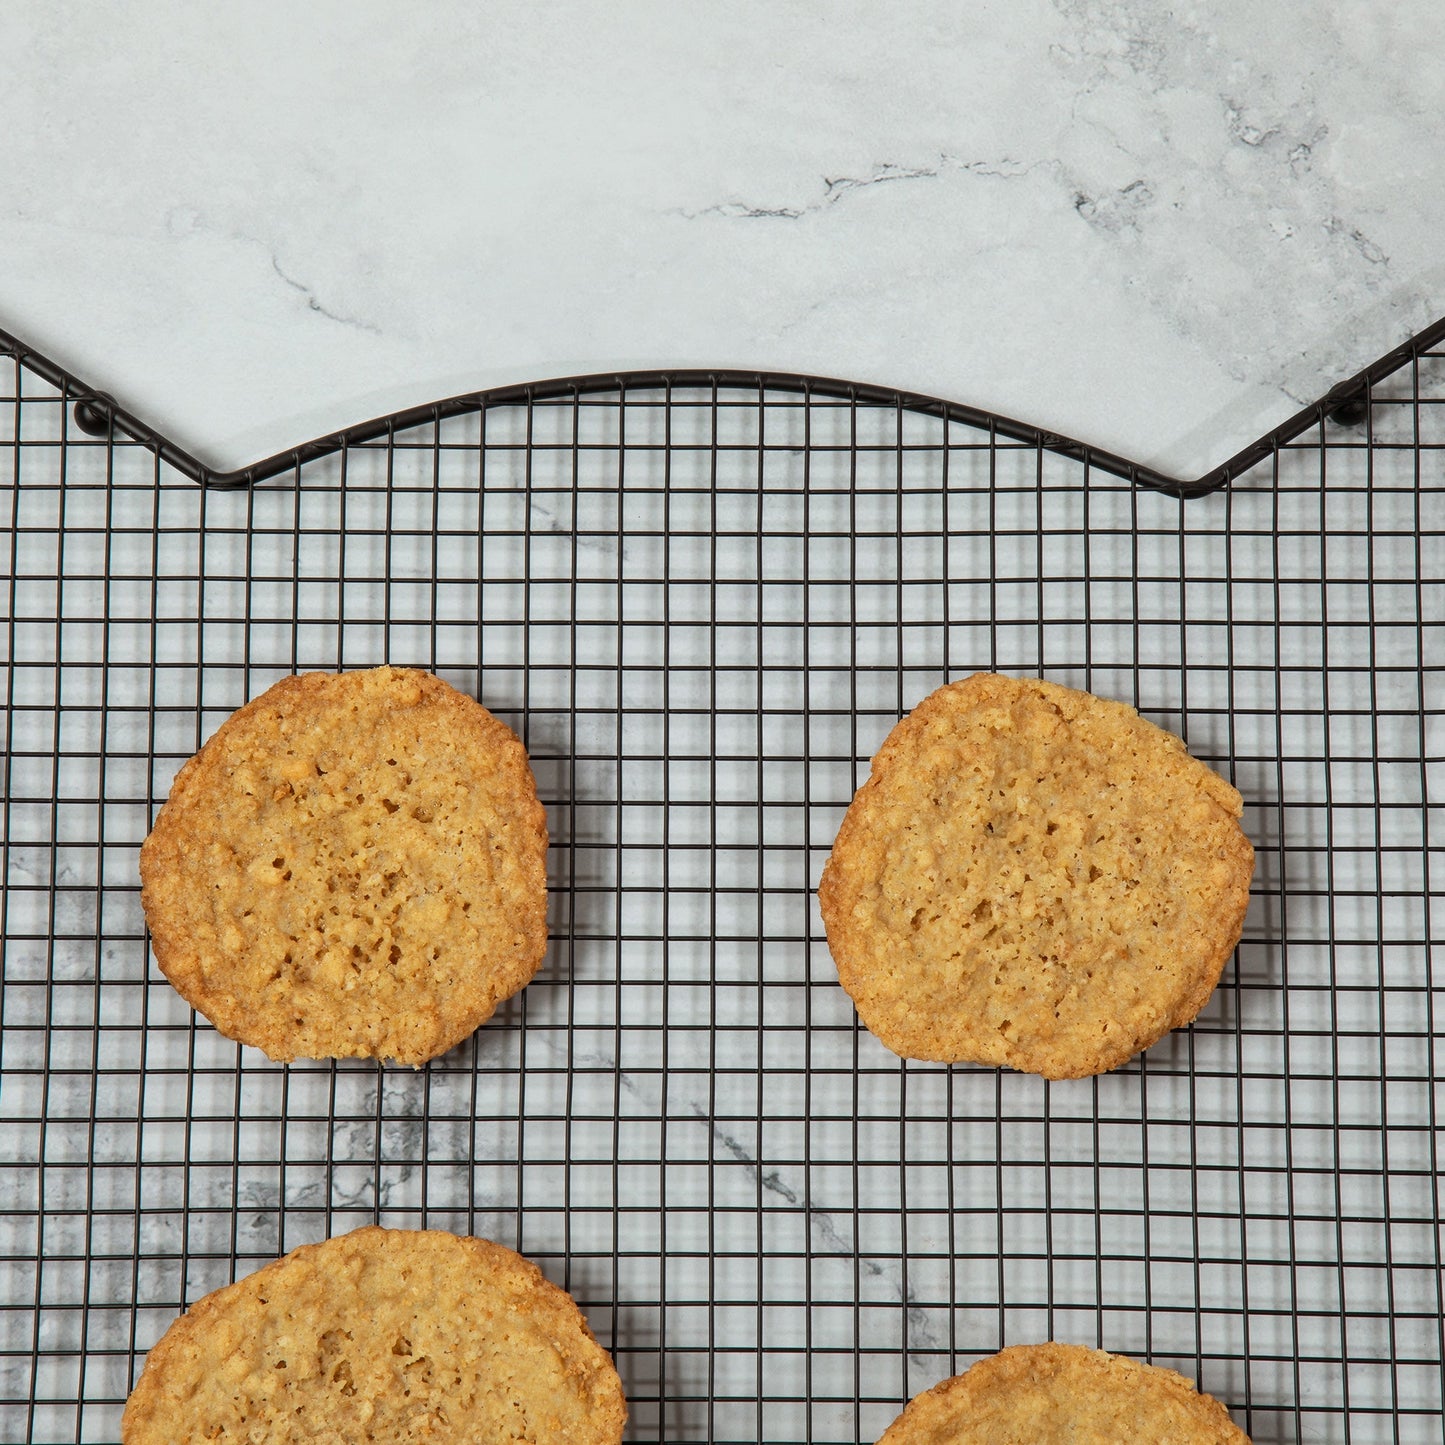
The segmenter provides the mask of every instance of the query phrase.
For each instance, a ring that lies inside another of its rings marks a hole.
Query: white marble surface
[[[166,0],[120,10],[93,1],[0,8],[0,322],[220,465],[233,465],[376,413],[480,386],[581,372],[666,365],[788,369],[915,389],[1011,414],[1183,475],[1203,471],[1445,311],[1445,149],[1437,140],[1445,83],[1444,15],[1435,0],[1394,4],[1020,0],[979,3],[520,4],[242,3],[208,8]]]

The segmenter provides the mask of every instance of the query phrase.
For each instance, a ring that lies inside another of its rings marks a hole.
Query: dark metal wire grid
[[[910,1395],[1005,1344],[1060,1337],[1179,1367],[1228,1404],[1257,1441],[1439,1441],[1443,1424],[1438,999],[1430,944],[1440,898],[1441,654],[1445,581],[1437,498],[1445,436],[1445,355],[1426,346],[1371,390],[1363,431],[1314,428],[1217,497],[1181,505],[1033,444],[877,400],[659,384],[509,403],[375,436],[247,492],[202,491],[141,444],[76,431],[67,386],[0,355],[0,505],[7,551],[4,980],[0,1065],[0,1440],[110,1441],[142,1355],[184,1304],[290,1248],[370,1221],[472,1230],[522,1250],[578,1298],[623,1375],[634,1441],[873,1441]],[[1238,782],[1259,856],[1254,896],[1238,958],[1199,1021],[1112,1076],[1053,1084],[1012,1073],[900,1063],[859,1027],[829,961],[812,893],[844,807],[893,720],[944,679],[982,667],[1043,675],[1133,703]],[[358,1064],[275,1066],[197,1021],[150,964],[136,884],[136,851],[177,767],[232,709],[287,671],[389,662],[425,665],[479,696],[527,739],[550,818],[553,945],[541,976],[467,1044],[418,1073]]]

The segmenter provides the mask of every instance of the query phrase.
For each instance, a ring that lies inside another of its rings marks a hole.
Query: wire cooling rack
[[[4,981],[0,1068],[0,1439],[109,1442],[143,1354],[184,1305],[294,1246],[371,1222],[477,1232],[521,1250],[576,1296],[623,1376],[633,1441],[872,1442],[910,1395],[1008,1343],[1077,1340],[1179,1368],[1226,1402],[1256,1442],[1441,1440],[1440,994],[1429,943],[1442,906],[1441,816],[1445,571],[1439,499],[1445,440],[1445,354],[1427,350],[1371,388],[1360,430],[1315,426],[1219,494],[1182,504],[1030,443],[874,399],[662,383],[512,401],[373,436],[244,492],[204,491],[142,444],[77,431],[61,386],[0,354],[0,499],[7,570]],[[1056,1083],[998,1070],[902,1063],[862,1030],[830,964],[813,892],[844,807],[893,721],[944,680],[982,668],[1044,676],[1133,703],[1239,785],[1259,863],[1239,954],[1197,1022],[1110,1076]],[[360,1063],[274,1065],[198,1021],[151,964],[138,898],[137,850],[176,770],[231,710],[287,672],[386,662],[426,666],[480,698],[526,738],[550,820],[552,944],[542,974],[469,1042],[419,1072]]]

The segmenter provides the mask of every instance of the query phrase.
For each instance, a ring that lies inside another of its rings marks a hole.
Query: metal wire
[[[871,1442],[910,1395],[1008,1343],[1073,1339],[1180,1368],[1225,1402],[1256,1441],[1439,1441],[1443,1429],[1438,988],[1430,945],[1441,907],[1442,659],[1445,577],[1438,498],[1445,433],[1445,355],[1426,347],[1370,390],[1364,431],[1313,428],[1217,496],[1183,505],[1030,443],[877,399],[661,382],[502,404],[376,435],[245,492],[201,490],[144,444],[74,429],[70,385],[0,352],[0,518],[6,550],[4,986],[0,1041],[0,1440],[109,1441],[144,1353],[184,1305],[292,1247],[371,1221],[475,1231],[523,1251],[576,1296],[623,1375],[634,1441]],[[979,668],[1045,676],[1130,702],[1239,784],[1259,865],[1239,956],[1198,1021],[1113,1075],[1055,1084],[1008,1072],[901,1063],[861,1029],[831,966],[812,893],[844,808],[890,724],[937,684]],[[418,1073],[357,1063],[273,1065],[199,1022],[151,965],[138,899],[136,851],[176,769],[234,708],[289,671],[383,663],[424,665],[479,697],[526,738],[550,817],[553,943],[542,975],[469,1042]]]
[[[1445,342],[1444,316],[1197,478],[1178,478],[1101,448],[997,414],[924,394],[899,392],[876,386],[789,373],[748,373],[721,370],[589,375],[516,385],[455,396],[354,425],[226,472],[213,468],[124,408],[111,395],[78,384],[56,364],[0,329],[0,352],[12,353],[38,378],[49,380],[73,400],[73,424],[88,436],[107,437],[114,433],[142,443],[174,470],[208,488],[239,489],[294,471],[309,461],[429,423],[503,405],[531,406],[613,393],[621,389],[762,390],[886,409],[901,405],[915,413],[986,431],[991,437],[1016,442],[1083,463],[1086,468],[1180,497],[1197,497],[1221,489],[1276,452],[1327,421],[1355,427],[1364,420],[1370,387]]]

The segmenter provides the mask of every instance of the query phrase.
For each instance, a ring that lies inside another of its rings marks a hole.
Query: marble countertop
[[[929,392],[1065,433],[1180,476],[1201,473],[1445,312],[1445,150],[1434,137],[1445,75],[1441,8],[1427,0],[1393,6],[1050,0],[968,4],[735,3],[727,6],[437,3],[425,7],[251,0],[217,9],[165,0],[125,12],[83,1],[0,11],[0,151],[7,181],[0,207],[0,322],[216,465],[233,466],[369,416],[483,386],[613,369],[694,366],[798,371]]]
[[[305,619],[309,665],[332,665],[436,619],[437,579],[545,579],[577,572],[575,535],[529,499],[486,556],[469,545],[467,491],[396,490],[427,573],[387,546],[367,498],[318,487],[307,536],[360,529],[358,546],[302,551],[300,502],[281,488],[214,498],[181,487],[163,518],[139,486],[106,495],[104,547],[81,512],[56,516],[105,566],[57,591],[38,561],[10,596],[43,665],[17,669],[15,758],[54,745],[106,794],[101,822],[71,802],[11,847],[18,988],[8,1066],[33,1150],[10,1184],[45,1193],[43,1274],[9,1250],[38,1346],[14,1364],[43,1438],[111,1438],[135,1349],[238,1263],[374,1216],[482,1229],[537,1255],[583,1298],[639,1385],[636,1434],[703,1434],[726,1411],[808,1397],[808,1438],[873,1439],[904,1398],[985,1336],[958,1330],[964,1300],[1014,1335],[1094,1338],[1186,1369],[1208,1358],[1213,1390],[1252,1403],[1269,1439],[1383,1418],[1382,1390],[1419,1384],[1390,1314],[1430,1272],[1431,1225],[1389,1191],[1429,1174],[1426,1130],[1349,1134],[1363,1193],[1293,1155],[1278,1099],[1315,1155],[1420,1081],[1409,980],[1372,1024],[1368,970],[1340,996],[1365,1013],[1335,1016],[1334,957],[1376,959],[1384,919],[1409,952],[1408,897],[1347,886],[1381,851],[1341,849],[1339,896],[1294,902],[1293,975],[1277,968],[1286,865],[1318,881],[1320,849],[1284,849],[1283,765],[1309,810],[1382,787],[1374,718],[1318,747],[1314,725],[1394,645],[1418,660],[1419,589],[1376,636],[1373,593],[1303,585],[1322,552],[1276,547],[1263,492],[1201,514],[1205,545],[1232,521],[1227,562],[1190,581],[1189,628],[1168,623],[1170,558],[1142,615],[1136,589],[1095,582],[1093,538],[1070,530],[1050,590],[994,588],[993,621],[1021,594],[1027,628],[954,637],[935,528],[898,527],[938,597],[940,661],[979,645],[1014,669],[1058,667],[1083,633],[1044,624],[1083,608],[1090,670],[1139,669],[1140,637],[1163,637],[1200,715],[1190,741],[1239,751],[1244,793],[1281,820],[1258,824],[1268,921],[1251,926],[1242,974],[1196,1031],[1164,1041],[1156,1073],[1122,1072],[1044,1097],[1036,1078],[990,1075],[961,1110],[948,1072],[900,1072],[857,1024],[812,918],[817,802],[839,815],[889,709],[820,710],[824,742],[795,746],[794,690],[832,666],[809,634],[856,649],[853,590],[797,587],[767,621],[776,655],[767,734],[732,733],[736,777],[719,789],[717,727],[694,749],[717,679],[633,644],[672,603],[600,614],[609,657],[630,657],[637,757],[606,668],[574,668],[579,632],[489,599],[499,709],[536,707],[528,743],[551,797],[581,799],[565,827],[617,828],[638,868],[683,838],[661,879],[619,878],[614,834],[564,832],[578,895],[628,918],[590,936],[568,901],[568,942],[527,997],[524,1029],[498,1020],[480,1068],[423,1075],[248,1063],[151,972],[134,881],[97,828],[143,830],[165,756],[178,762],[207,707],[269,667],[290,670]],[[661,365],[789,370],[921,390],[1075,436],[1177,475],[1198,475],[1445,312],[1442,6],[1433,3],[1019,0],[1014,3],[430,4],[58,0],[0,7],[0,322],[212,463],[230,467],[379,413],[488,385]],[[711,941],[688,936],[697,839],[754,838],[765,802],[779,814],[735,874],[712,857]],[[1167,526],[1173,502],[1106,491],[1088,517],[1105,543]],[[1330,565],[1358,578],[1391,567],[1390,536],[1331,514]],[[1297,672],[1288,709],[1259,650],[1291,645],[1301,618],[1335,664]],[[716,554],[684,547],[657,572],[637,564],[640,587],[707,595]],[[698,1348],[697,1300],[758,1319],[758,1350]],[[1280,1269],[1278,1199],[1298,1188],[1306,1245],[1300,1273]],[[970,1207],[980,1230],[957,1271],[953,1196],[995,1179]],[[678,513],[646,493],[634,535],[649,550]],[[151,544],[179,549],[168,602],[150,590]],[[996,513],[1033,548],[1032,498],[1016,492]],[[897,1362],[854,1418],[860,1359]],[[1314,1290],[1327,1339],[1301,1347],[1299,1299]],[[946,1146],[946,1208],[912,1170]],[[618,1219],[645,1231],[677,1205],[670,1231],[619,1252]],[[376,645],[368,567],[394,565]],[[1169,667],[1153,666],[1148,711],[1175,706]],[[185,626],[123,625],[129,597]],[[567,672],[572,725],[538,701]],[[130,1219],[123,1184],[145,1165],[148,1204]],[[968,532],[973,576],[989,576],[993,540]],[[52,1425],[72,1388],[102,1412]],[[546,1207],[572,1143],[564,1220]],[[24,528],[58,572],[77,556]],[[897,504],[943,505],[938,489],[899,489]],[[1329,949],[1309,929],[1328,902]],[[96,1070],[121,1103],[97,1107]]]

